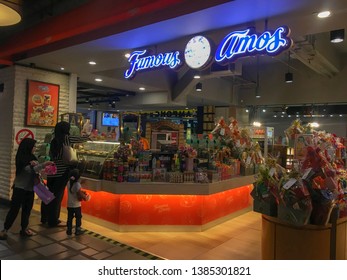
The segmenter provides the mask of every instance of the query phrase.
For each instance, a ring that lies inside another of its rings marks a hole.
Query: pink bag
[[[43,203],[47,205],[48,204],[55,198],[54,194],[50,191],[46,185],[45,185],[42,181],[35,185],[34,186],[34,191],[37,195],[42,201]]]

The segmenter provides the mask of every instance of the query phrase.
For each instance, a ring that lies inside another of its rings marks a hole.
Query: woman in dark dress
[[[89,138],[89,136],[71,136],[69,132],[70,132],[70,123],[63,121],[57,123],[54,129],[54,137],[51,142],[50,148],[50,152],[51,160],[56,164],[57,168],[57,173],[53,175],[47,175],[47,185],[50,191],[55,194],[55,199],[47,205],[41,202],[41,224],[48,224],[48,226],[53,227],[58,226],[61,222],[59,219],[60,215],[61,205],[64,194],[65,188],[69,179],[69,173],[72,168],[75,168],[75,166],[66,165],[63,160],[63,145],[72,145],[78,143],[86,142]]]
[[[34,201],[34,178],[36,177],[36,173],[52,163],[49,161],[39,164],[35,155],[34,154],[36,146],[36,140],[29,138],[25,138],[20,142],[16,155],[16,174],[11,201],[11,205],[6,217],[4,224],[4,228],[0,233],[0,239],[3,240],[7,238],[7,231],[11,228],[19,213],[19,210],[22,209],[21,214],[21,228],[20,235],[23,237],[28,237],[33,235],[33,232],[28,228],[29,220]]]

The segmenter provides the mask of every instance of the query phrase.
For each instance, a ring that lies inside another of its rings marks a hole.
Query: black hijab
[[[63,143],[68,144],[70,143],[65,143],[66,142],[66,138],[69,134],[70,129],[70,125],[68,122],[62,121],[57,123],[54,129],[54,137],[51,142],[50,151],[52,159],[54,159],[58,158],[62,156],[62,151]]]
[[[24,138],[19,145],[16,155],[16,175],[20,174],[23,169],[28,165],[29,165],[32,160],[37,161],[37,160],[36,156],[32,153],[32,150],[36,143],[36,140],[29,138]]]

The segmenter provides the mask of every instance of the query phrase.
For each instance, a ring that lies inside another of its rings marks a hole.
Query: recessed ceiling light
[[[201,76],[196,74],[195,76],[194,74],[194,79],[200,79],[201,77]]]
[[[63,67],[61,67],[60,70],[62,70],[62,71],[66,69]]]
[[[89,61],[88,63],[91,65],[96,65],[96,62],[94,61]]]
[[[139,89],[140,91],[144,91],[146,89],[144,87],[140,87]]]
[[[318,18],[325,18],[330,16],[331,14],[331,12],[329,11],[322,11],[321,13],[320,11],[317,15]]]
[[[97,82],[101,82],[104,81],[100,78],[95,78],[95,81]]]

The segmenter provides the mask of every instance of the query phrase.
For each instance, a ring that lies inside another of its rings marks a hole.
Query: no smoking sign
[[[23,128],[15,128],[15,142],[18,146],[22,140],[26,138],[30,138],[35,139],[35,131],[33,129]]]

